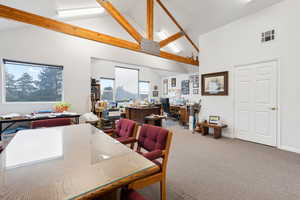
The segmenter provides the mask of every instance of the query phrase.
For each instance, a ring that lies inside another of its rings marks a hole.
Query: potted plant
[[[58,102],[60,103],[56,103],[54,106],[54,111],[60,113],[66,111],[68,111],[71,106],[71,104],[66,102]]]

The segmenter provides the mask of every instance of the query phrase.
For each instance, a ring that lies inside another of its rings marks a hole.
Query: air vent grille
[[[269,42],[275,40],[275,30],[273,29],[274,30],[270,30],[262,33],[261,36],[261,41],[262,43]]]

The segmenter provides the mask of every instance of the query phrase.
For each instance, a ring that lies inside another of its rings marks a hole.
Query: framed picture
[[[171,81],[171,87],[176,87],[176,78],[172,78]]]
[[[163,93],[164,95],[168,95],[168,79],[164,79],[166,80],[163,80]]]
[[[209,116],[209,123],[212,124],[218,124],[220,120],[220,117],[218,116]]]
[[[201,92],[203,96],[228,96],[228,71],[226,71],[224,72],[213,73],[207,74],[203,74],[201,78]]]
[[[159,91],[153,91],[153,97],[158,97],[159,95]]]
[[[194,89],[195,88],[199,88],[199,75],[194,75],[190,76],[190,79],[192,83]]]
[[[182,95],[189,95],[190,91],[190,80],[183,80],[181,83],[181,89]]]
[[[193,89],[193,94],[199,94],[199,89]]]

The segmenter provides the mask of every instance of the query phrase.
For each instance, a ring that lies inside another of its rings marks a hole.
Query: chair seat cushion
[[[118,140],[120,143],[125,144],[130,144],[136,141],[136,138],[132,137],[120,137],[115,139]]]
[[[141,153],[143,156],[151,161],[155,160],[162,157],[162,151],[160,150],[154,150],[154,151],[143,153]]]

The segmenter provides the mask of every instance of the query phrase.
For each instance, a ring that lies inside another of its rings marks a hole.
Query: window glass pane
[[[143,100],[148,100],[149,96],[150,83],[149,82],[145,82],[141,81],[140,83],[139,81],[139,87],[140,93],[139,91],[140,97],[140,99]]]
[[[112,79],[101,78],[100,80],[101,88],[101,99],[104,100],[109,101],[113,101],[113,94],[114,84],[114,80]]]
[[[134,69],[130,69],[126,68],[116,67],[115,70],[116,90],[116,98],[115,96],[116,101],[126,101],[133,100],[137,99],[138,95],[138,89],[139,71]]]
[[[62,72],[63,68],[58,66],[57,67],[44,65],[24,63],[5,61],[4,67],[5,93],[5,98],[6,102],[51,102],[62,101],[63,83],[62,76]]]

